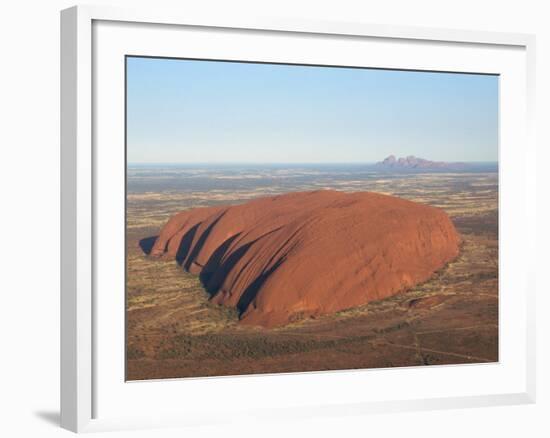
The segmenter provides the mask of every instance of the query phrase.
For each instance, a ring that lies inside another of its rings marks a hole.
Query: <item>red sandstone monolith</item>
[[[368,192],[347,193],[330,190],[299,192],[255,199],[244,204],[191,209],[174,215],[163,228],[151,252],[151,256],[175,258],[187,271],[198,275],[216,303],[239,309],[242,323],[271,327],[285,324],[299,318],[322,315],[358,306],[397,294],[427,280],[439,269],[458,255],[460,238],[448,215],[441,209],[391,196]]]

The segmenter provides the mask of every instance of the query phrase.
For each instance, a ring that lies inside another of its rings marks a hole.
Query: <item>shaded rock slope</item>
[[[236,307],[241,314],[241,323],[270,327],[282,325],[304,317],[313,317],[354,307],[394,295],[430,278],[435,272],[458,255],[460,238],[447,214],[438,208],[390,196],[369,192],[347,193],[329,190],[299,192],[255,199],[240,205],[197,208],[181,212],[173,216],[163,228],[151,251],[153,257],[174,258],[186,270],[199,276],[215,303]]]

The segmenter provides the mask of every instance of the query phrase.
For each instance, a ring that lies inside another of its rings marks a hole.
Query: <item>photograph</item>
[[[354,66],[293,64],[247,61],[125,56],[126,249],[125,333],[126,381],[166,379],[492,363],[499,361],[499,75],[489,74],[387,69]]]

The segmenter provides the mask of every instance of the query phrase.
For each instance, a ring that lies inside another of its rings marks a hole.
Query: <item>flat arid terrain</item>
[[[129,166],[127,174],[127,379],[132,380],[412,366],[491,362],[498,361],[498,174],[495,168],[481,166],[473,171],[387,171],[364,165],[177,166]],[[200,207],[211,207],[242,204],[257,198],[293,192],[315,191],[324,189],[347,193],[372,192],[389,195],[441,208],[448,214],[461,239],[458,256],[425,281],[393,296],[331,313],[294,318],[272,327],[239,323],[238,308],[213,303],[199,276],[186,272],[174,258],[156,258],[149,255],[162,228],[175,213]]]

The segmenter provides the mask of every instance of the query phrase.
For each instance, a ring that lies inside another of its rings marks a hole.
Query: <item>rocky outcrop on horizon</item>
[[[441,209],[391,196],[368,192],[345,193],[332,190],[297,192],[277,196],[258,198],[239,205],[197,208],[180,212],[172,217],[162,229],[151,251],[151,256],[175,259],[188,272],[198,275],[214,303],[238,308],[241,323],[269,327],[283,325],[298,319],[323,315],[355,307],[402,292],[428,279],[439,269],[458,255],[460,238],[447,214]]]
[[[432,161],[425,159],[416,157],[411,155],[411,156],[397,158],[393,155],[390,155],[380,162],[376,163],[377,166],[388,169],[407,169],[420,170],[424,169],[429,170],[462,170],[467,167],[466,163],[458,162],[452,162]]]

